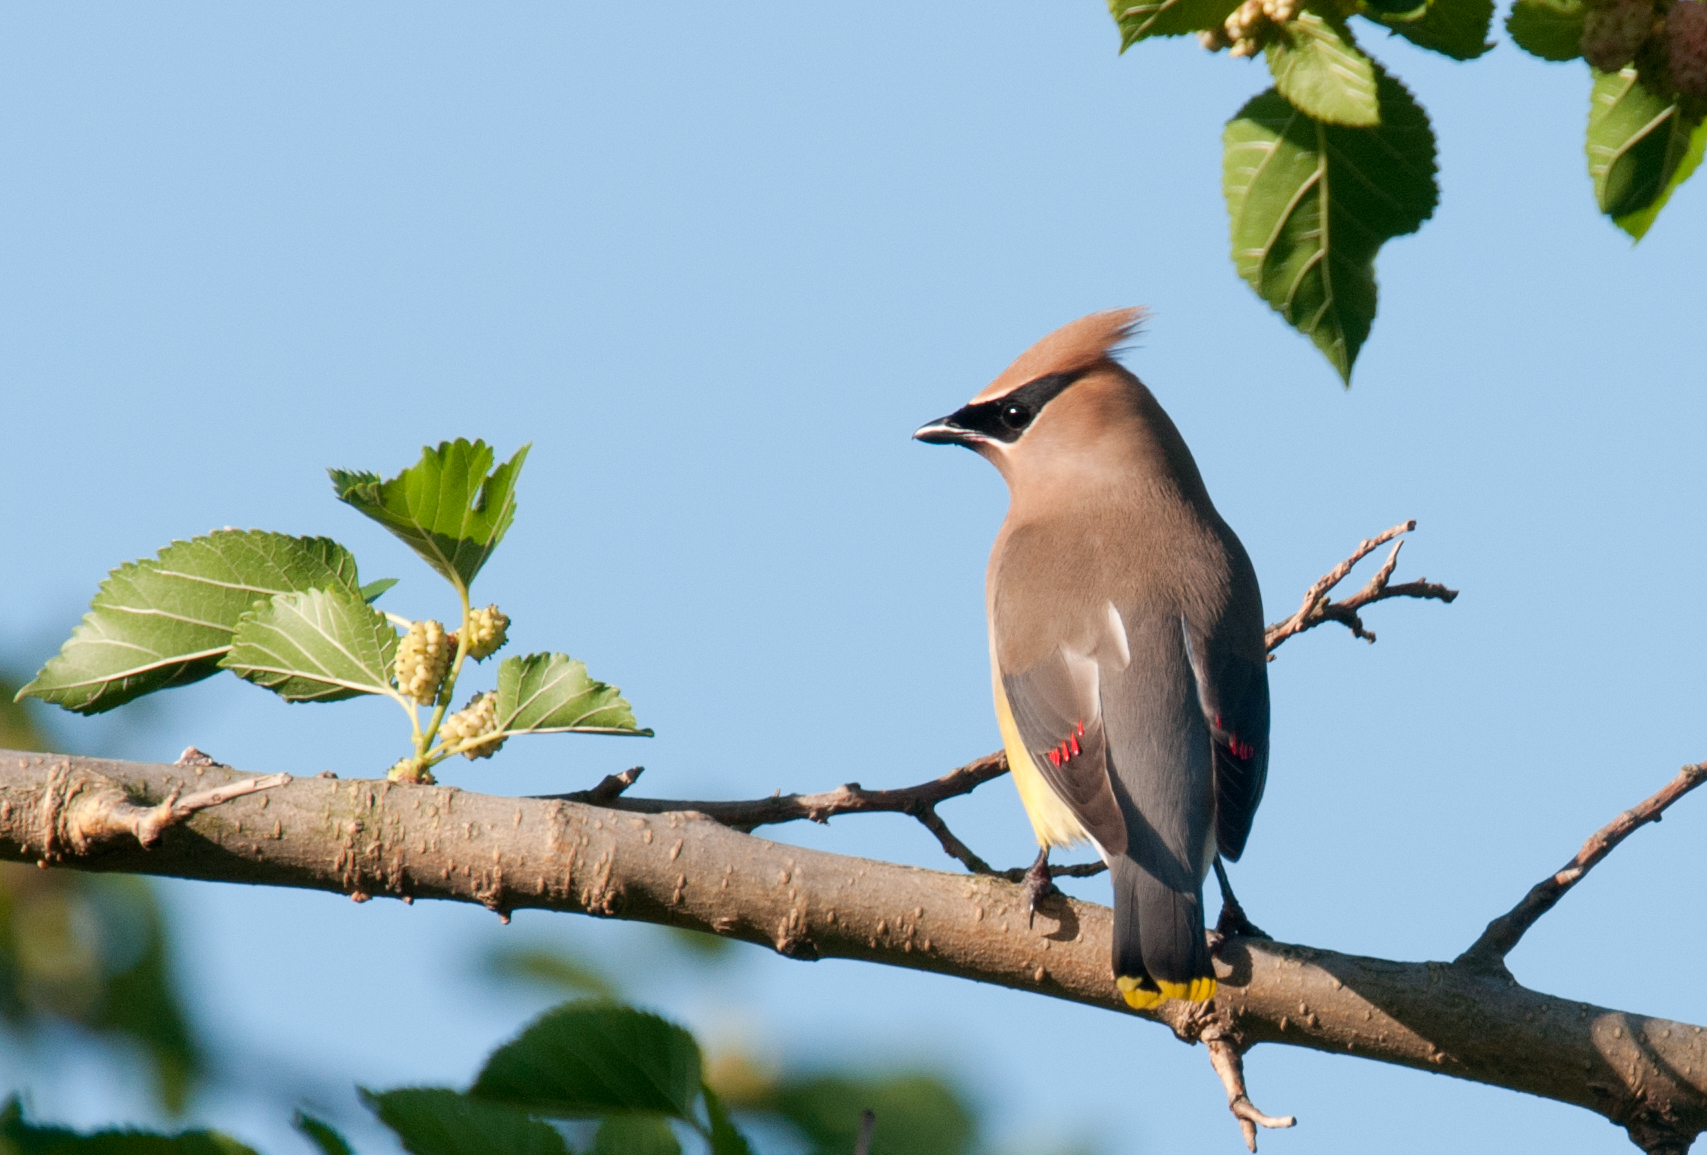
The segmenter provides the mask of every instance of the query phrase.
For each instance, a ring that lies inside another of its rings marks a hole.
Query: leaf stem
[[[458,677],[468,654],[471,632],[471,605],[466,585],[459,583],[457,587],[461,604],[461,615],[456,654],[447,673],[435,707],[425,731],[416,738],[416,756],[428,765],[428,750],[435,738],[453,696]]]

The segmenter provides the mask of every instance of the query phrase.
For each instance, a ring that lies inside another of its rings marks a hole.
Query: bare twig
[[[1529,928],[1554,906],[1583,877],[1629,835],[1647,823],[1660,821],[1665,809],[1707,780],[1707,762],[1684,766],[1665,787],[1635,807],[1619,814],[1614,820],[1594,833],[1564,867],[1535,885],[1511,911],[1491,921],[1476,942],[1455,961],[1460,965],[1504,974],[1504,960]]]
[[[1307,590],[1299,610],[1289,618],[1266,629],[1265,642],[1270,654],[1288,638],[1329,621],[1337,621],[1347,626],[1355,636],[1374,643],[1375,634],[1365,628],[1357,611],[1377,601],[1400,597],[1440,600],[1450,604],[1459,592],[1423,579],[1398,585],[1389,585],[1403,541],[1398,541],[1377,573],[1356,593],[1340,602],[1333,602],[1327,595],[1347,576],[1357,563],[1380,546],[1414,529],[1416,524],[1414,519],[1392,527],[1373,538],[1364,540],[1350,556],[1320,578]]]
[[[1230,1041],[1217,1033],[1213,1038],[1206,1034],[1203,1038],[1210,1060],[1226,1091],[1230,1110],[1238,1122],[1248,1150],[1254,1154],[1257,1150],[1257,1126],[1272,1129],[1290,1128],[1297,1124],[1294,1116],[1272,1117],[1259,1111],[1249,1099],[1245,1082],[1241,1051]]]
[[[176,788],[157,806],[138,806],[120,785],[100,775],[77,769],[68,761],[48,775],[40,807],[43,822],[41,866],[67,849],[80,856],[94,846],[129,834],[144,848],[153,847],[168,828],[203,810],[245,795],[287,784],[293,780],[288,773],[239,780],[182,797]],[[213,761],[180,761],[179,766],[220,767]]]

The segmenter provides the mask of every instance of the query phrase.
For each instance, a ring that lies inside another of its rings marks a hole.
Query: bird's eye
[[[1005,405],[1000,412],[1000,419],[1003,425],[1012,430],[1022,430],[1032,421],[1033,413],[1027,406],[1017,403]]]

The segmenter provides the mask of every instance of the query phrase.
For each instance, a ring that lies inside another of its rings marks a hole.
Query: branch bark
[[[1109,961],[1110,911],[1066,897],[1044,905],[1032,929],[1024,889],[996,877],[949,874],[803,849],[739,833],[698,813],[629,813],[563,799],[514,799],[381,781],[302,778],[199,810],[162,832],[151,850],[134,838],[71,839],[52,800],[56,781],[75,775],[90,790],[118,791],[133,805],[149,808],[177,793],[201,794],[251,779],[220,765],[159,765],[0,752],[0,858],[59,861],[76,868],[317,889],[348,894],[476,902],[502,914],[527,906],[695,928],[764,945],[794,959],[851,958],[984,981],[1160,1021],[1185,1041],[1215,1043],[1220,1067],[1259,1043],[1282,1043],[1428,1070],[1582,1106],[1622,1125],[1647,1152],[1682,1152],[1707,1124],[1707,1035],[1703,1028],[1547,996],[1483,969],[1443,962],[1396,962],[1252,938],[1229,938],[1219,951],[1220,992],[1210,1005],[1169,1003],[1144,1014],[1128,1010],[1114,990]],[[1239,1112],[1242,1082],[1228,1085],[1235,1112],[1245,1123],[1261,1112]]]

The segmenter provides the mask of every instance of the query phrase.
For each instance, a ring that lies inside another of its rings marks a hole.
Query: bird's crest
[[[1088,369],[1103,361],[1112,361],[1114,352],[1135,333],[1147,316],[1146,309],[1135,307],[1093,313],[1063,326],[1040,340],[1024,353],[974,399],[974,403],[995,399],[1037,378],[1053,374],[1072,374]]]

